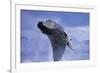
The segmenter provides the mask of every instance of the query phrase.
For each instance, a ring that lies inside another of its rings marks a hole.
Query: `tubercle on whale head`
[[[43,23],[43,22],[40,21],[40,23],[39,21],[37,25],[38,27],[42,32],[43,33],[49,35],[53,34],[52,33],[52,29],[47,28]]]

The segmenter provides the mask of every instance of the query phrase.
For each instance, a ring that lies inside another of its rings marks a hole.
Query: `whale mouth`
[[[43,26],[43,22],[39,22],[37,25],[38,27],[42,32],[42,33],[50,35],[51,33],[52,35],[52,29],[47,28],[44,24]]]

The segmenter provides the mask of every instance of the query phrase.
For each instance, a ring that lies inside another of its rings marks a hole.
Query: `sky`
[[[72,41],[72,46],[75,51],[74,52],[70,50],[66,45],[66,48],[64,54],[61,60],[62,61],[67,61],[71,60],[69,61],[80,60],[89,60],[89,40],[90,42],[89,37],[89,13],[77,12],[66,12],[50,11],[44,11],[28,10],[22,10],[20,11],[21,17],[21,63],[36,62],[42,62],[53,61],[52,54],[53,54],[52,51],[52,47],[50,42],[47,36],[42,33],[41,32],[38,28],[37,25],[39,21],[45,21],[49,19],[53,20],[54,21],[63,27],[65,32],[67,33],[72,40],[71,43]]]

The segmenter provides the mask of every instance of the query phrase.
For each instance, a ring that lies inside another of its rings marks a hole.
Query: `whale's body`
[[[70,48],[72,49],[72,48],[69,37],[68,38],[68,34],[65,33],[63,28],[61,27],[63,26],[61,26],[55,22],[51,20],[46,20],[48,21],[42,21],[37,24],[38,28],[42,31],[42,33],[46,34],[50,40],[53,50],[53,55],[54,61],[59,61],[62,57],[64,53],[66,45]]]

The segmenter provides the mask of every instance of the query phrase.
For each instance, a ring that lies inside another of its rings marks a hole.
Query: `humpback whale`
[[[64,53],[66,45],[71,49],[74,50],[72,48],[71,41],[70,43],[71,39],[70,40],[68,35],[64,30],[63,27],[54,21],[52,20],[47,20],[45,21],[39,21],[37,25],[37,26],[41,31],[43,33],[48,36],[49,39],[51,43],[53,50],[53,57],[54,61],[59,61],[62,57]]]

